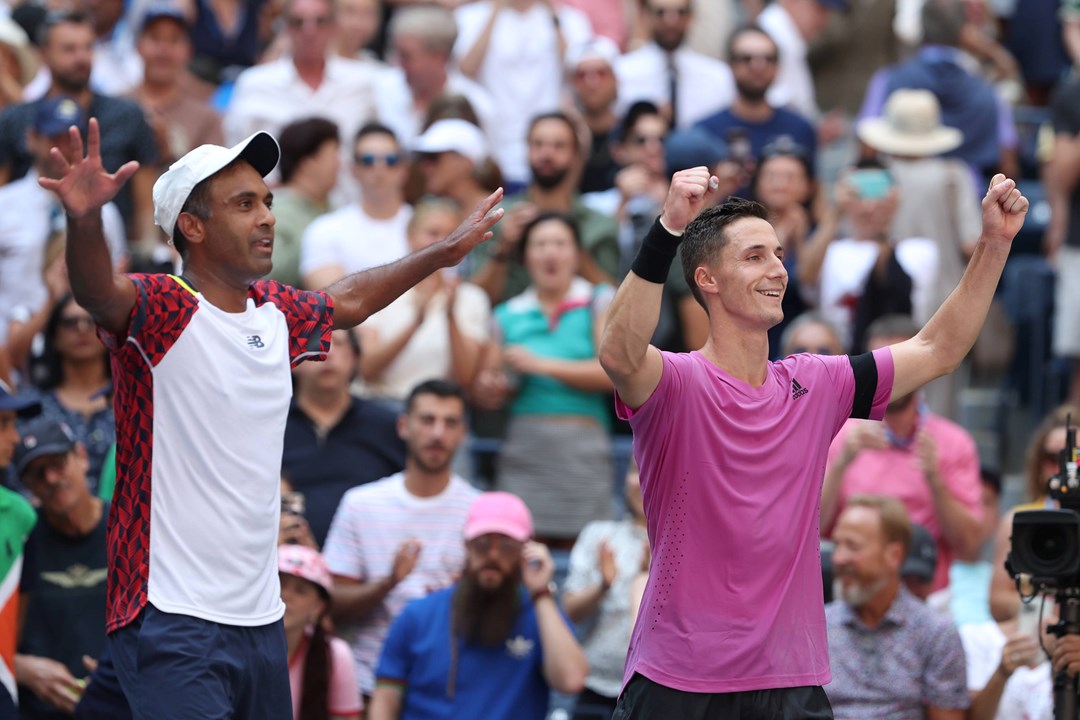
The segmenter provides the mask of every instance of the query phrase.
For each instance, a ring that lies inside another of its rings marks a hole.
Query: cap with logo
[[[14,462],[17,474],[21,477],[30,463],[41,457],[49,455],[66,454],[76,446],[76,439],[70,428],[61,421],[44,418],[39,418],[30,422],[20,433],[20,441],[15,449]]]
[[[464,538],[468,541],[486,534],[501,534],[521,542],[528,540],[533,535],[533,524],[531,514],[524,502],[518,496],[505,492],[488,492],[482,494],[473,502],[468,513],[464,528]]]
[[[172,238],[177,220],[185,203],[196,185],[220,171],[238,158],[242,158],[249,163],[264,177],[274,169],[280,157],[280,151],[276,140],[268,133],[259,131],[230,148],[209,144],[205,144],[192,150],[171,165],[169,169],[158,178],[153,187],[154,222]]]
[[[35,110],[32,122],[33,130],[39,135],[46,137],[54,137],[64,134],[73,125],[81,129],[85,127],[85,113],[73,98],[65,96],[42,99]]]
[[[327,564],[321,554],[312,548],[303,545],[293,544],[278,545],[278,569],[280,573],[291,575],[307,580],[319,587],[328,598],[332,590],[332,578]]]

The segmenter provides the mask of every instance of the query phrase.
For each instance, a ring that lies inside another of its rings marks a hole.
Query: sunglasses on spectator
[[[734,64],[749,64],[755,61],[759,61],[771,65],[778,63],[778,55],[773,53],[767,54],[739,53],[731,55],[731,62]]]
[[[627,140],[631,145],[642,146],[652,143],[663,145],[664,140],[664,135],[649,135],[633,134],[628,137]]]
[[[393,167],[397,165],[400,159],[400,155],[392,153],[382,155],[370,153],[357,154],[354,158],[355,163],[364,167],[372,167],[378,162],[383,162],[389,167]]]
[[[59,327],[66,330],[93,331],[95,324],[92,318],[83,316],[74,316],[72,317],[61,317],[58,323]]]
[[[318,28],[322,28],[330,25],[334,19],[330,16],[320,16],[316,17],[305,18],[299,17],[287,17],[286,22],[287,26],[292,29],[300,29],[306,25]]]
[[[691,14],[691,10],[687,5],[686,7],[672,8],[649,8],[650,13],[659,19],[666,15],[671,14],[677,15],[680,18],[686,18]]]

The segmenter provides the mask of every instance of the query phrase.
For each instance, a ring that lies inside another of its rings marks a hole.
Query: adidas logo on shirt
[[[803,387],[797,380],[793,378],[792,383],[792,399],[795,400],[800,398],[808,393],[808,389]]]

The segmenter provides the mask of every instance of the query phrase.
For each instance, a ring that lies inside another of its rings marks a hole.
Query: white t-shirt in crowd
[[[407,227],[413,212],[411,205],[403,205],[394,216],[386,220],[378,220],[368,217],[359,205],[351,204],[333,212],[318,217],[307,226],[301,239],[300,268],[301,275],[306,275],[315,270],[331,265],[339,265],[347,275],[396,261],[408,254]]]
[[[677,77],[676,119],[678,127],[686,128],[730,106],[736,93],[733,75],[726,63],[680,46],[671,58]],[[617,113],[621,116],[636,101],[647,100],[661,107],[669,104],[671,99],[671,79],[668,54],[654,43],[650,43],[615,60],[615,69],[618,80]]]

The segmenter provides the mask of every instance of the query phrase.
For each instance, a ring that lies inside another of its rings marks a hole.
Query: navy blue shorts
[[[134,720],[293,720],[287,661],[287,648],[282,621],[256,628],[225,625],[189,616],[164,613],[148,603],[135,621],[109,635],[106,644]]]
[[[92,674],[75,710],[75,720],[132,720],[132,712],[120,684],[112,659],[108,642],[106,642],[98,661],[98,666]]]

